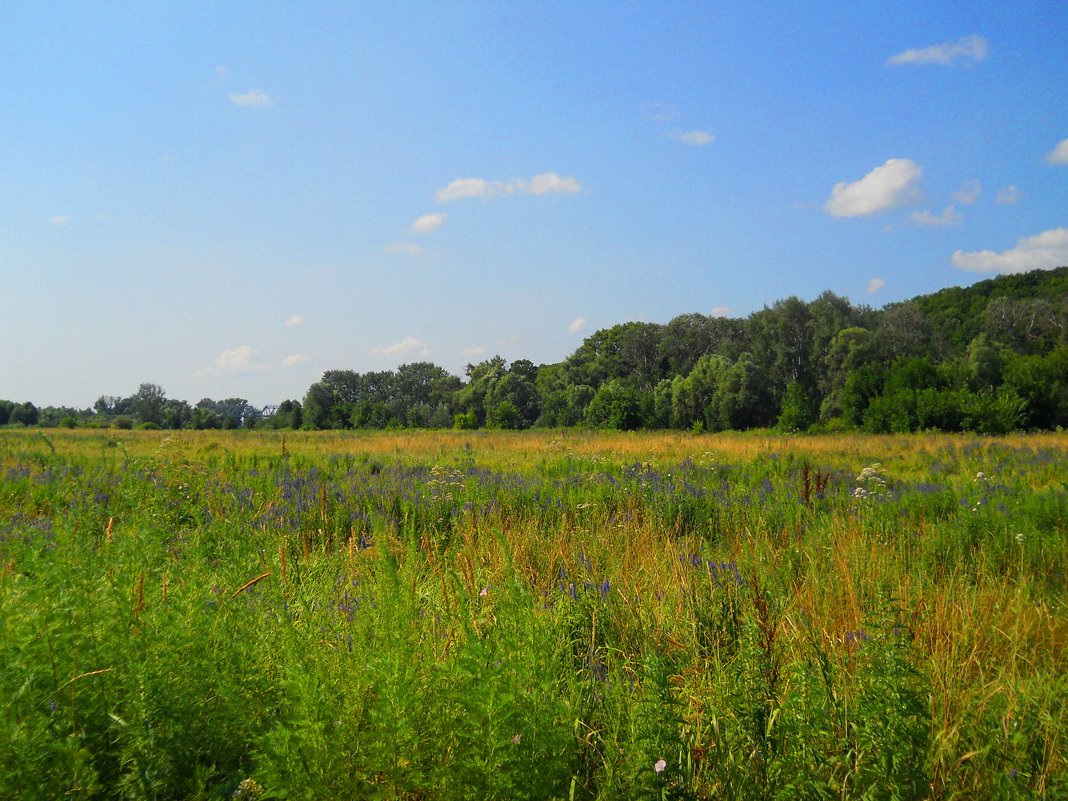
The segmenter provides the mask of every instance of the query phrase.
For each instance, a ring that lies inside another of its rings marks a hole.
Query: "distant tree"
[[[854,326],[841,329],[832,337],[823,360],[824,365],[823,378],[823,396],[820,408],[820,419],[827,420],[842,416],[842,396],[848,376],[854,371],[873,360],[876,355],[876,345],[874,335],[866,328]]]
[[[166,397],[162,387],[152,383],[142,383],[132,399],[132,411],[140,422],[149,422],[159,425],[162,421],[163,408]]]
[[[1057,305],[1045,298],[1014,298],[1004,296],[991,299],[984,312],[983,330],[992,342],[1024,354],[1037,354],[1047,352],[1064,340],[1068,311],[1068,306],[1062,298]]]
[[[814,421],[816,416],[812,398],[808,396],[800,383],[793,382],[788,384],[782,400],[780,413],[777,422],[777,428],[784,432],[804,431],[808,429]]]
[[[603,382],[614,379],[641,391],[651,392],[653,388],[665,374],[660,352],[660,345],[663,326],[654,323],[630,322],[596,332],[587,338],[583,343],[566,361],[569,384],[585,384],[597,388]]]
[[[912,301],[893,305],[885,309],[879,320],[875,335],[876,342],[881,358],[888,363],[895,359],[915,356],[934,355],[931,348],[933,340],[931,328],[919,304]]]
[[[490,418],[501,418],[495,409],[502,404],[508,404],[511,409],[501,413],[512,421],[508,427],[525,429],[533,425],[540,415],[540,400],[531,363],[524,360],[518,370],[512,365],[506,373],[493,382],[485,398],[486,410]]]
[[[490,428],[507,429],[516,429],[520,427],[520,412],[517,406],[510,400],[506,399],[497,402],[492,406],[489,418],[487,422]]]
[[[495,356],[477,364],[468,364],[466,370],[468,381],[456,395],[456,402],[462,411],[474,414],[477,428],[487,424],[487,399],[491,399],[491,394],[496,383],[508,372],[507,363],[500,355]]]
[[[96,413],[103,416],[111,416],[129,412],[129,408],[123,408],[123,398],[118,396],[106,395],[102,395],[96,401],[93,408]]]
[[[298,429],[301,427],[303,420],[303,411],[299,401],[286,399],[280,403],[275,413],[270,419],[269,423],[272,428],[279,429],[283,428]]]
[[[330,384],[325,381],[315,382],[310,386],[303,403],[303,416],[304,426],[314,429],[324,429],[331,428],[334,421],[334,408],[338,398]]]
[[[634,430],[640,428],[643,422],[642,393],[628,386],[619,379],[613,379],[599,386],[585,413],[585,423],[595,427],[622,430]],[[650,393],[649,397],[650,405],[652,399]]]
[[[734,360],[745,350],[745,325],[744,320],[709,316],[696,313],[678,315],[663,327],[659,348],[659,355],[665,370],[666,377],[685,376],[689,374],[698,359],[703,356],[716,354]]]
[[[21,424],[25,426],[34,426],[38,424],[39,418],[39,409],[31,402],[24,402],[14,406],[10,413],[9,421],[12,423]]]
[[[176,430],[192,425],[192,408],[185,400],[168,399],[164,402],[161,414],[163,427]]]
[[[747,332],[754,359],[765,368],[770,383],[773,405],[778,405],[789,384],[798,383],[807,397],[816,395],[817,375],[814,365],[814,349],[811,333],[812,315],[808,305],[796,297],[790,297],[776,302],[773,306],[752,314],[747,321]]]
[[[12,414],[16,404],[14,402],[7,400],[0,400],[0,426],[8,424],[11,420]]]
[[[860,366],[848,374],[841,395],[841,408],[843,417],[851,426],[860,426],[864,415],[873,399],[881,394],[886,378],[886,369],[879,361]]]
[[[741,430],[772,425],[776,418],[776,407],[772,399],[770,381],[764,368],[747,353],[741,355],[729,368],[717,383],[716,391],[711,403],[711,408],[706,414],[706,419],[713,423],[709,426],[714,430]]]
[[[1035,355],[1010,354],[1006,359],[1003,370],[1003,388],[1024,400],[1026,404],[1021,423],[1025,428],[1050,430],[1059,427],[1068,427],[1068,346],[1060,346],[1045,356]]]

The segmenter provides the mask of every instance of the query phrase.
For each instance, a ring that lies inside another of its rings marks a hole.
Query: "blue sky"
[[[0,398],[85,407],[102,394],[129,395],[147,380],[182,399],[245,397],[257,405],[301,396],[325,369],[373,370],[429,359],[462,376],[464,365],[494,355],[551,363],[565,358],[594,330],[630,320],[664,322],[691,311],[742,317],[791,294],[810,300],[826,288],[872,307],[1004,273],[1068,264],[1068,11],[1062,2],[825,3],[803,2],[617,3],[16,3],[0,4],[0,331]]]

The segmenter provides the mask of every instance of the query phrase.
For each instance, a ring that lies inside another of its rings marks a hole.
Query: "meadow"
[[[0,430],[0,799],[176,799],[991,799],[1068,797],[1068,435],[836,435],[550,432],[178,432]]]

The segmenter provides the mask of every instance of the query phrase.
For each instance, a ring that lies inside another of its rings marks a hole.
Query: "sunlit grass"
[[[1068,726],[1068,436],[905,436],[552,432],[74,432],[0,431],[0,687],[6,699],[0,797],[16,796],[32,775],[43,797],[227,797],[249,776],[276,797],[477,798],[1059,797],[1067,791],[1063,732]],[[857,478],[876,462],[883,485]]]

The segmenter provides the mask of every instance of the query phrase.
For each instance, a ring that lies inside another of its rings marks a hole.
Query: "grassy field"
[[[615,799],[1068,798],[1068,435],[834,437],[546,432],[259,433],[0,430],[0,798]]]

